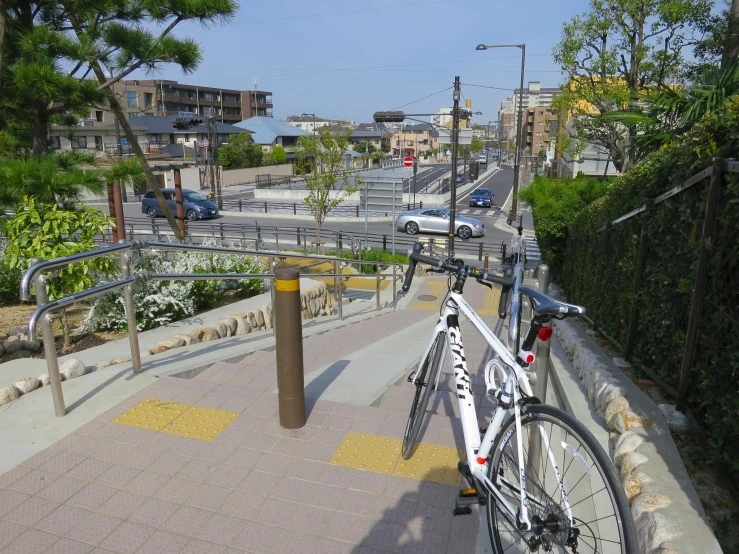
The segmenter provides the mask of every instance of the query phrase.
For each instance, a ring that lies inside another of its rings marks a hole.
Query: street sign
[[[403,161],[403,163],[405,167],[409,167],[413,166],[413,157],[405,157]]]
[[[439,127],[437,130],[439,134],[438,140],[439,144],[452,144],[452,130],[445,127]],[[459,145],[470,145],[472,141],[472,128],[461,128],[459,131]]]
[[[179,113],[179,117],[192,117],[194,113],[190,112],[180,111]]]
[[[203,138],[202,144],[204,148],[208,148],[209,146],[209,142],[207,138],[205,138],[204,140]]]
[[[124,146],[129,146],[129,142],[128,139],[124,138],[122,138],[121,141],[121,145]]]

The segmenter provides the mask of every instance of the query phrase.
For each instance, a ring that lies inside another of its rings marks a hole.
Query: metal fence
[[[563,283],[571,300],[586,306],[594,324],[622,347],[627,358],[634,359],[670,394],[676,398],[678,410],[685,410],[691,392],[700,399],[709,387],[728,387],[736,392],[735,374],[739,374],[739,222],[739,179],[732,174],[739,173],[739,163],[716,158],[713,165],[665,193],[647,200],[639,208],[609,221],[594,232],[586,233],[576,227],[570,228],[563,277]],[[694,406],[700,419],[706,406],[700,402]],[[705,421],[709,426],[717,422]]]

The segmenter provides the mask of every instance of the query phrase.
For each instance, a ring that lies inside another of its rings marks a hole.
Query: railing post
[[[173,171],[174,175],[175,193],[176,209],[176,213],[178,226],[183,237],[185,236],[186,232],[185,217],[182,190],[180,169],[175,168]]]
[[[275,337],[279,420],[281,426],[288,429],[302,428],[306,422],[304,382],[302,324],[301,315],[300,282],[298,269],[292,268],[281,268],[276,270],[272,288],[274,292],[273,305],[274,333]]]
[[[267,202],[266,200],[264,203],[264,213],[268,213],[268,209]]]
[[[343,248],[342,233],[340,232],[338,233],[337,244],[337,250],[342,252]]]
[[[506,252],[507,248],[505,243],[502,240],[501,244],[501,248],[502,262],[504,262],[506,258]]]
[[[419,201],[419,209],[423,209],[423,202],[421,201]]]
[[[357,205],[356,208],[356,216],[358,219],[359,215],[359,205]]]
[[[598,282],[602,283],[604,279],[607,262],[605,254],[608,249],[608,239],[612,223],[610,220],[606,222],[605,229],[603,232],[603,237],[601,241],[601,246],[599,254],[600,264]],[[595,310],[592,316],[593,325],[597,330],[597,325],[600,312],[601,303],[604,295],[600,295],[600,302],[596,302]]]
[[[338,307],[338,311],[339,319],[343,321],[343,312],[342,285],[340,276],[340,262],[336,261],[334,264],[335,275],[338,275],[335,278],[335,293]]]
[[[381,275],[380,266],[379,264],[375,266],[376,268],[376,308],[379,312],[381,308],[380,303],[380,281]]]
[[[238,204],[239,208],[239,212],[242,212],[242,208],[243,200],[242,198],[239,198]]]
[[[298,226],[297,231],[297,246],[301,246],[301,230]]]
[[[483,255],[483,244],[481,243],[479,243],[478,247],[478,261],[482,261]]]
[[[62,417],[66,415],[66,409],[61,384],[61,376],[59,372],[59,368],[52,326],[51,314],[47,314],[42,317],[40,322],[42,333],[42,338],[47,365],[49,378],[49,385],[51,389],[52,396],[56,417]],[[40,271],[35,277],[34,283],[37,306],[45,305],[48,301],[48,296],[45,277]],[[34,258],[30,261],[32,266],[43,261],[39,258]]]
[[[274,314],[274,309],[276,298],[276,279],[273,281],[270,293],[272,308],[273,306],[273,312]],[[268,269],[270,273],[275,273],[275,264],[273,256],[269,256],[268,261]],[[273,328],[273,334],[274,332],[274,326]],[[274,315],[273,318],[274,320]]]
[[[715,157],[709,185],[708,196],[700,246],[698,264],[694,285],[684,351],[681,367],[676,407],[678,411],[684,412],[687,406],[687,400],[691,369],[693,364],[700,318],[706,285],[710,254],[718,204],[721,189],[724,159]]]
[[[484,258],[483,267],[484,271],[487,271],[489,267],[489,254],[487,253],[484,254]]]
[[[136,317],[136,309],[133,289],[132,285],[127,285],[123,290],[125,311],[127,322],[133,372],[137,374],[142,372],[140,352],[139,347]],[[120,252],[119,260],[121,271],[121,275],[123,279],[127,278],[131,276],[131,258],[129,252]]]
[[[297,215],[297,206],[296,208],[297,204],[295,203],[293,203],[293,207],[294,215]]]
[[[261,228],[258,224],[256,228],[257,232],[257,237],[258,241],[261,241]]]
[[[382,246],[383,250],[387,251],[387,236],[383,234]]]
[[[393,284],[392,288],[393,298],[393,309],[397,309],[397,297],[396,299],[397,293],[396,272],[396,265],[394,264],[392,265],[393,269]]]
[[[223,223],[221,223],[219,224],[219,228],[220,236],[221,240],[224,240],[224,227]]]
[[[635,276],[632,303],[630,311],[627,335],[625,347],[625,358],[630,359],[633,352],[639,313],[637,298],[641,288],[648,244],[648,226],[650,214],[654,202],[652,198],[646,200],[646,208],[642,216],[642,224]]]

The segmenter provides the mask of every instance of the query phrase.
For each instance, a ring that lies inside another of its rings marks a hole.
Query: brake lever
[[[486,286],[492,290],[493,286],[489,283],[485,281],[480,278],[478,278],[477,281],[480,284]]]

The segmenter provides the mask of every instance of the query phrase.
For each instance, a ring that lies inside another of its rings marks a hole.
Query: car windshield
[[[196,202],[208,200],[206,197],[199,193],[193,192],[187,192],[183,194],[183,196],[186,201]]]
[[[475,196],[491,196],[492,194],[490,189],[477,189],[474,193]]]

